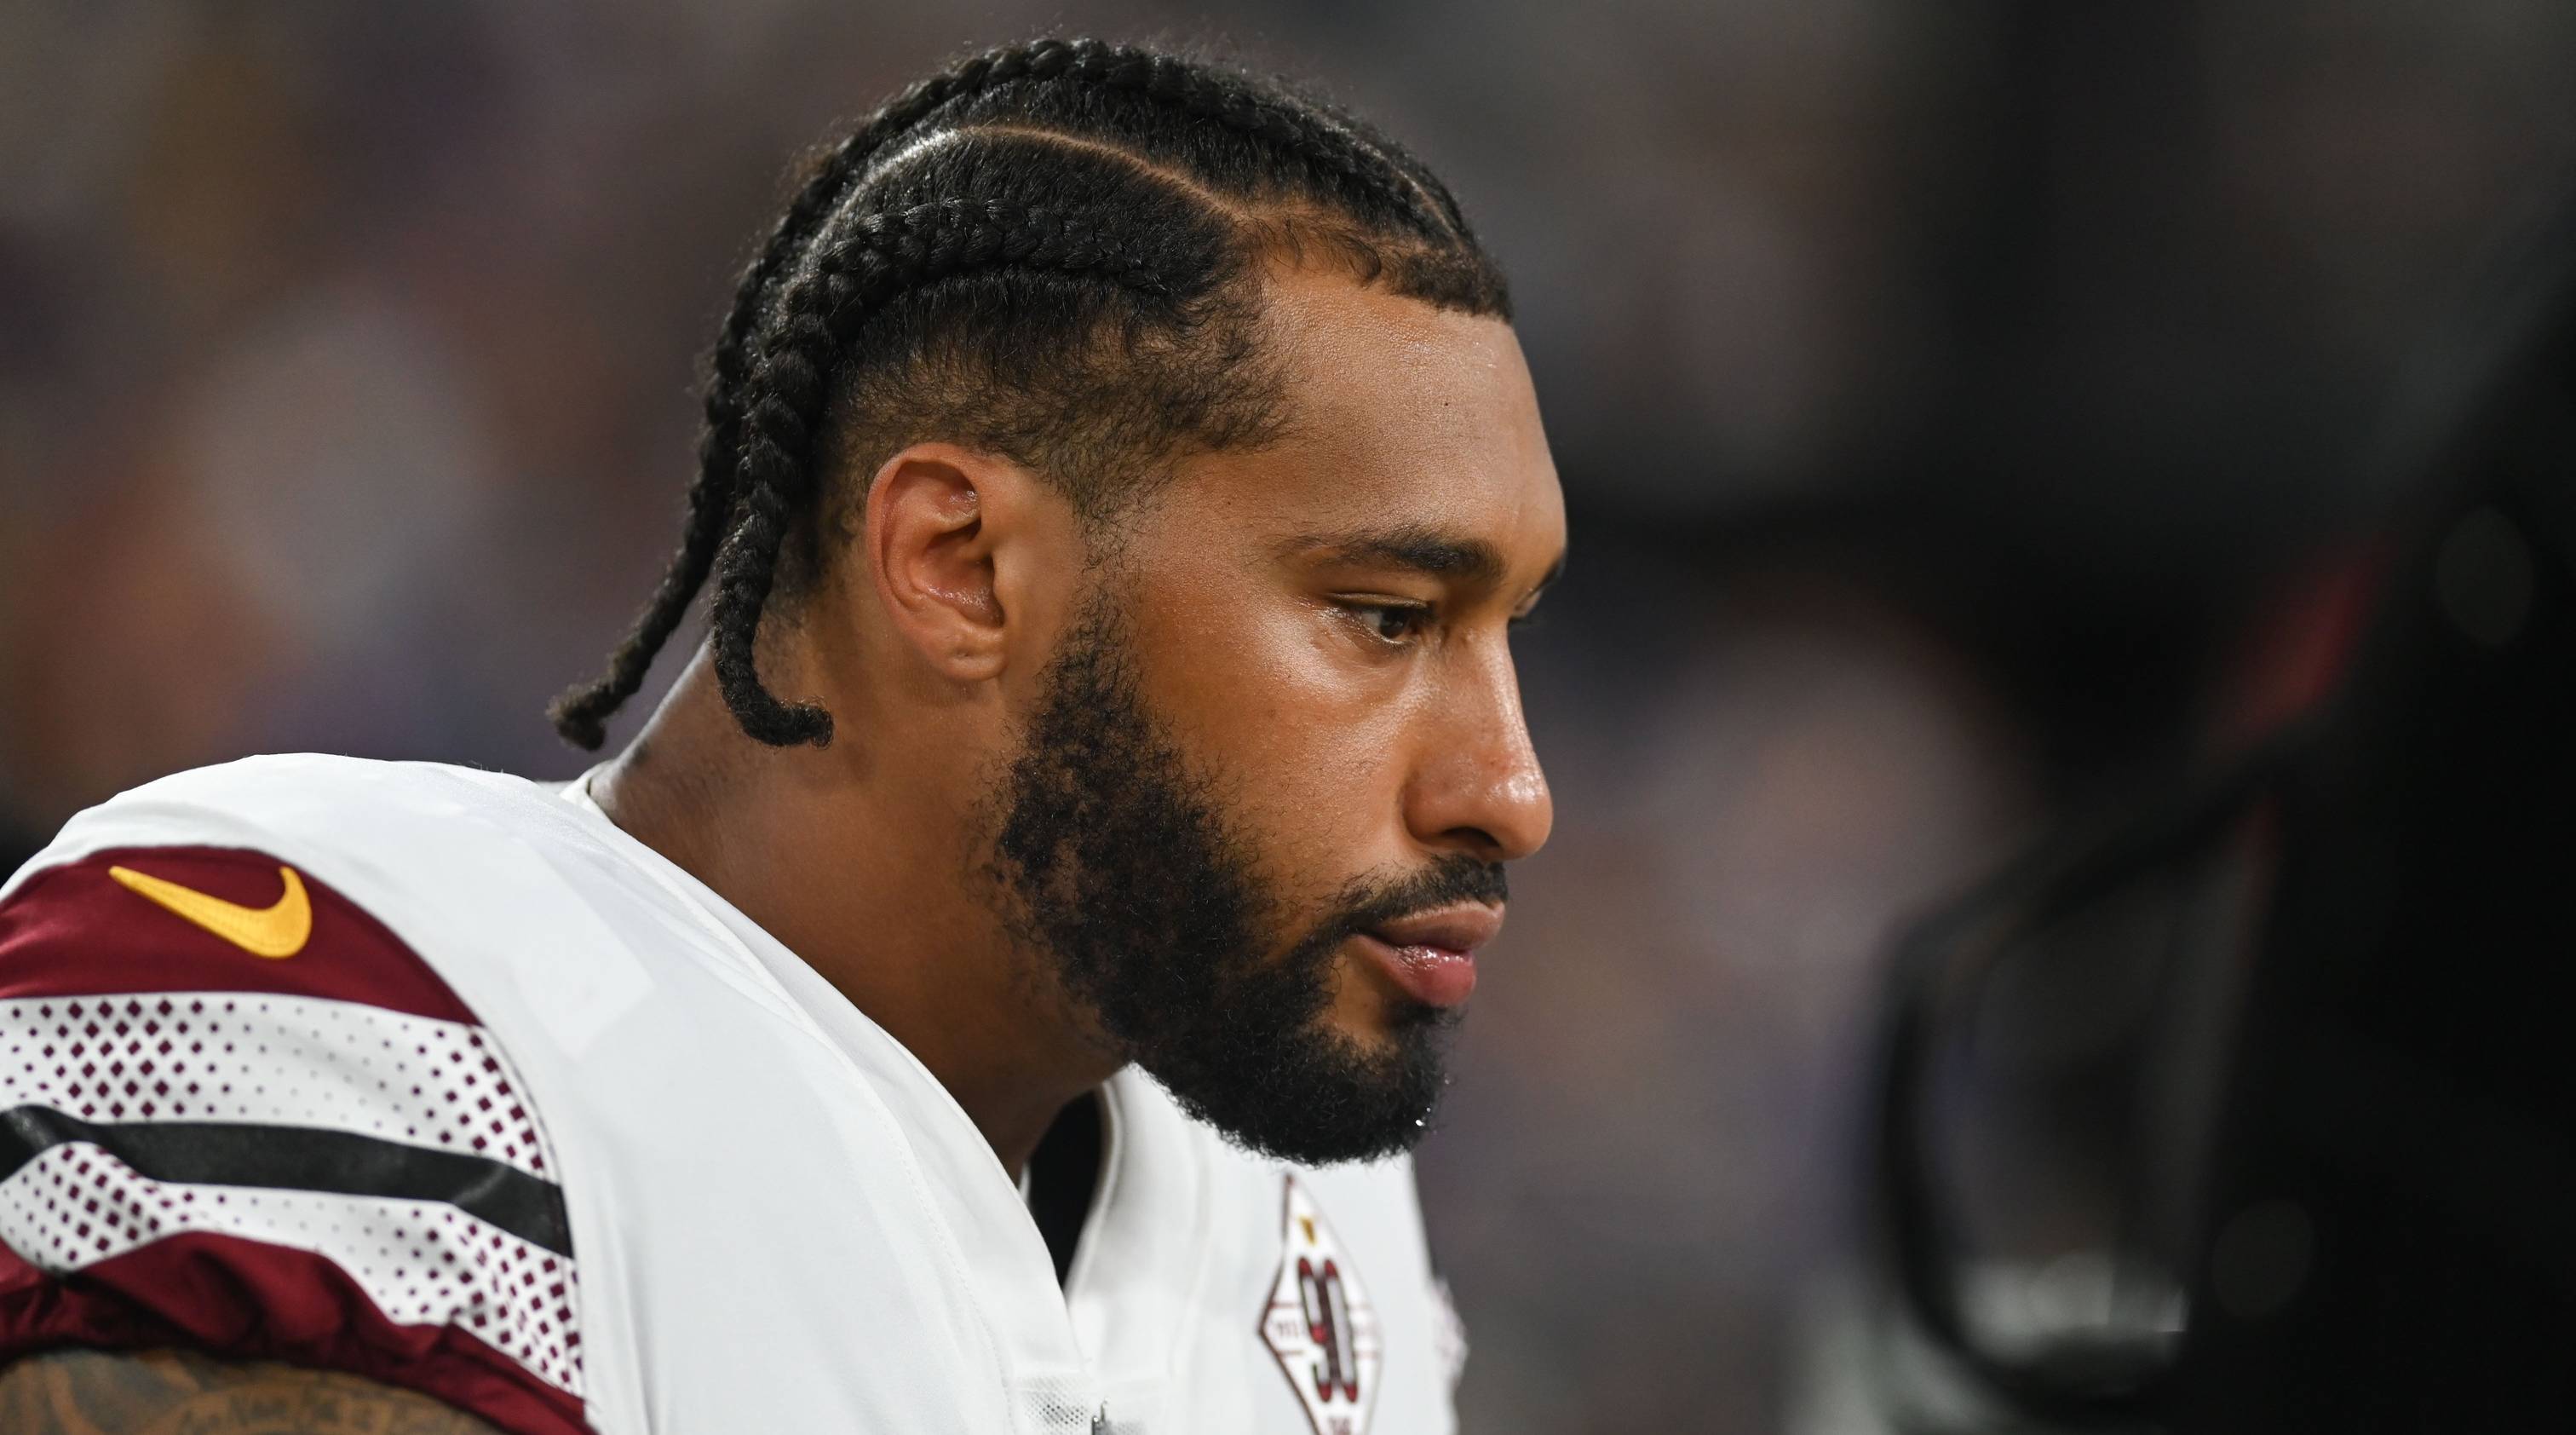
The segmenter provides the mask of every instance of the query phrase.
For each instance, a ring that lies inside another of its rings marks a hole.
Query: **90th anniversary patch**
[[[1280,1362],[1317,1435],[1365,1435],[1383,1356],[1383,1338],[1377,1312],[1340,1242],[1314,1202],[1293,1177],[1284,1178],[1283,1259],[1260,1325],[1263,1338]]]

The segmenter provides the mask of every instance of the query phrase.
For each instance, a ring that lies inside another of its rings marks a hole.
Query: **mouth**
[[[1491,940],[1502,926],[1503,910],[1478,904],[1460,904],[1389,921],[1357,934],[1354,940],[1395,986],[1417,1001],[1439,1009],[1464,1005],[1476,983],[1475,950]]]

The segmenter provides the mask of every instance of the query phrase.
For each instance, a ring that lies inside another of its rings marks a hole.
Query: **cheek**
[[[1351,639],[1330,615],[1284,602],[1140,632],[1144,683],[1158,713],[1172,725],[1186,752],[1225,779],[1229,804],[1260,840],[1266,858],[1298,869],[1275,874],[1297,888],[1336,889],[1352,875],[1390,864],[1401,852],[1400,797],[1405,779],[1402,737],[1407,696],[1402,666],[1355,659]]]

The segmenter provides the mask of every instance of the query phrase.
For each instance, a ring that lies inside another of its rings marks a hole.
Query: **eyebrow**
[[[1485,540],[1446,533],[1426,525],[1408,524],[1383,528],[1299,536],[1280,545],[1283,556],[1327,555],[1344,562],[1371,563],[1406,569],[1432,576],[1486,585],[1499,583],[1508,567],[1502,553]],[[1539,586],[1544,588],[1562,567],[1562,558]]]

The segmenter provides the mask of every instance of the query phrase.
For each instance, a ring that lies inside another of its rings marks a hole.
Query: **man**
[[[706,585],[710,636],[634,745],[568,788],[434,766],[265,757],[156,781],[78,817],[0,893],[0,1357],[0,1427],[34,1431],[1144,1431],[1343,1435],[1447,1431],[1459,1343],[1426,1256],[1407,1162],[1441,1087],[1440,1046],[1503,912],[1503,865],[1542,844],[1551,810],[1519,708],[1506,634],[1560,566],[1564,512],[1499,275],[1436,178],[1355,120],[1229,71],[1085,41],[985,54],[895,100],[824,160],[746,276],[717,348],[683,549],[605,678],[558,704],[558,727],[589,747]]]

